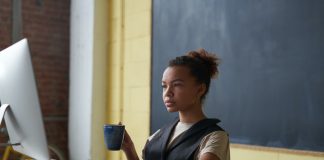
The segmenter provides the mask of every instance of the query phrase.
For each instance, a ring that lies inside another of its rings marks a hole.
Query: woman
[[[143,159],[148,160],[163,160],[165,159],[172,160],[230,160],[229,141],[227,133],[220,127],[216,124],[220,121],[216,119],[208,119],[203,112],[203,102],[209,89],[211,79],[216,77],[218,73],[218,63],[219,59],[214,55],[209,53],[203,49],[196,51],[189,51],[186,55],[178,57],[170,61],[168,66],[165,70],[162,77],[163,99],[165,105],[168,112],[178,112],[180,118],[160,129],[149,138],[143,150]],[[139,159],[135,150],[134,145],[129,135],[126,132],[122,148],[128,160],[135,160]]]

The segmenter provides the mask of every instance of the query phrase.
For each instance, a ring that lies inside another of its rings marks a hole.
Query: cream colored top
[[[230,159],[229,138],[227,133],[223,131],[214,131],[205,136],[201,141],[200,146],[199,144],[199,149],[196,154],[195,152],[196,158],[196,160],[199,160],[200,156],[206,153],[210,153],[215,155],[221,160],[230,160]],[[176,139],[183,133],[190,128],[193,124],[189,123],[178,122],[177,126],[175,128],[173,133],[172,134],[170,142],[168,143],[168,147],[173,143],[175,139]],[[160,132],[160,130],[158,130],[152,135],[148,138],[149,142],[156,134]]]
[[[205,136],[202,140],[200,144],[198,153],[196,154],[197,156],[196,160],[199,160],[199,157],[205,153],[211,153],[215,155],[221,160],[230,160],[230,159],[229,138],[227,133],[223,131],[215,131]]]

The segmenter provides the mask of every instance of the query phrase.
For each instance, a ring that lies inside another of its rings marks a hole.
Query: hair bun
[[[220,60],[215,54],[207,52],[205,49],[204,49],[201,48],[196,51],[191,51],[187,53],[187,56],[191,57],[195,59],[197,59],[203,62],[206,66],[209,72],[210,76],[210,78],[215,78],[217,77],[219,72],[218,69],[219,62]]]

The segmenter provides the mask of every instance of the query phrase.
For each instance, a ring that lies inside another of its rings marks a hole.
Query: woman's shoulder
[[[220,130],[218,131],[214,131],[210,133],[205,136],[204,137],[202,140],[217,139],[221,139],[219,138],[224,139],[228,139],[228,133],[225,131]]]
[[[160,133],[161,129],[158,129],[156,132],[151,135],[148,139],[148,141],[151,141],[156,135]]]
[[[210,133],[203,137],[203,139],[201,141],[200,146],[208,146],[218,144],[216,145],[223,144],[227,144],[229,140],[229,137],[227,132],[223,131],[214,131]]]

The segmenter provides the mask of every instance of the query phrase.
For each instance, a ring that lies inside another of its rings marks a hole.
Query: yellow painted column
[[[103,125],[106,121],[106,117],[105,113],[107,100],[106,83],[107,85],[107,63],[108,33],[108,20],[107,18],[108,12],[107,8],[108,4],[106,0],[95,0],[94,3],[95,10],[94,11],[94,17],[93,40],[93,67],[92,84],[93,82],[92,94],[91,131],[91,145],[90,149],[91,159],[105,159],[106,155],[106,150],[103,139]]]
[[[109,0],[109,20],[108,35],[109,39],[108,50],[108,74],[108,85],[107,90],[108,94],[107,107],[107,123],[117,123],[120,121],[126,125],[126,128],[133,140],[138,154],[141,156],[141,151],[149,135],[150,119],[150,87],[151,33],[151,0],[145,0],[133,1],[129,0]],[[126,159],[121,152],[111,152],[107,151],[107,159],[112,159],[116,160],[121,159]]]

